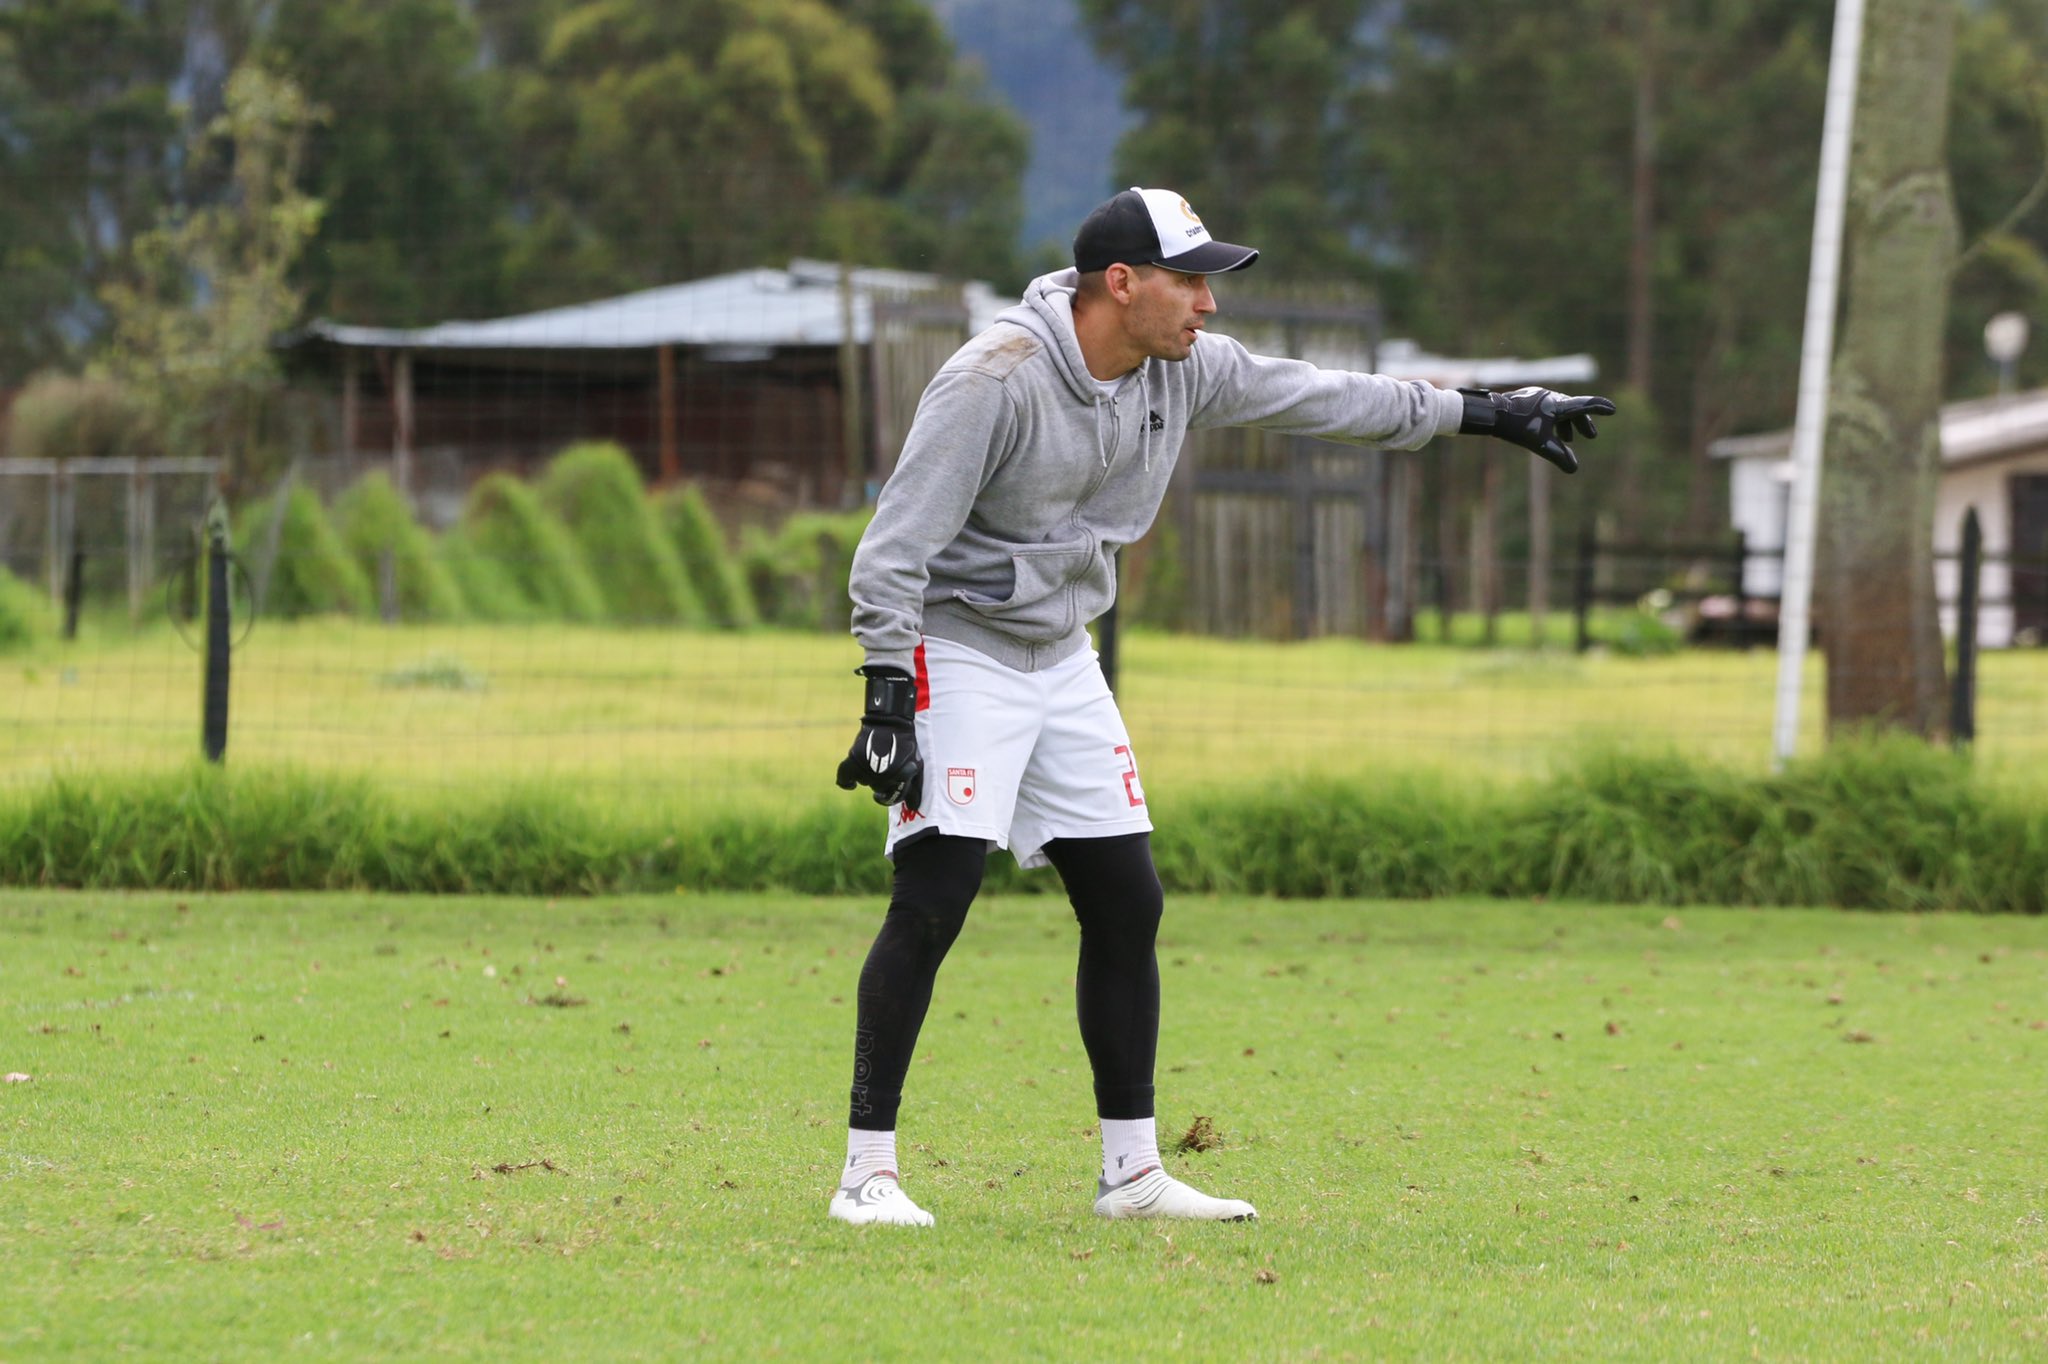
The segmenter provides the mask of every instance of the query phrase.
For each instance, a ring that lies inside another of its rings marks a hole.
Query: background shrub
[[[381,560],[387,551],[392,555],[398,608],[401,619],[417,621],[452,621],[464,615],[463,597],[450,569],[437,552],[432,536],[414,518],[408,503],[386,474],[377,470],[361,478],[336,500],[333,517],[343,541],[381,600]]]
[[[1618,614],[1597,637],[1600,643],[1626,657],[1655,657],[1677,652],[1685,646],[1683,633],[1662,619],[1655,609],[1645,604],[1634,611]]]
[[[850,629],[851,603],[847,584],[853,552],[872,514],[868,509],[837,513],[801,513],[791,516],[773,535],[750,528],[742,537],[741,558],[747,580],[763,618],[778,626],[841,632]]]
[[[543,619],[546,613],[539,603],[528,597],[505,564],[476,548],[474,537],[458,524],[442,533],[436,541],[436,551],[455,584],[468,618],[489,623],[524,623]]]
[[[24,650],[38,641],[54,637],[57,632],[57,616],[45,592],[0,568],[0,654]]]
[[[744,628],[759,624],[759,615],[747,577],[728,545],[722,528],[700,489],[688,483],[664,495],[658,502],[659,516],[679,556],[694,592],[703,604],[711,622],[725,628]]]
[[[473,612],[488,619],[552,619],[580,623],[598,622],[605,617],[604,601],[576,540],[527,485],[509,474],[494,473],[477,482],[466,500],[451,560]]]
[[[288,492],[273,543],[273,521],[278,508],[274,494],[244,506],[235,518],[234,543],[254,583],[262,586],[258,609],[264,615],[286,618],[335,613],[363,615],[373,612],[374,600],[369,580],[349,552],[313,489],[294,483]]]
[[[677,551],[647,495],[636,465],[622,447],[610,442],[591,442],[568,447],[551,461],[538,487],[543,504],[563,521],[580,544],[611,619],[626,624],[655,623],[708,624],[708,615],[690,582]]]
[[[9,417],[8,454],[21,458],[129,457],[157,454],[159,444],[143,406],[121,383],[106,377],[79,377],[47,371],[32,378],[16,398]]]

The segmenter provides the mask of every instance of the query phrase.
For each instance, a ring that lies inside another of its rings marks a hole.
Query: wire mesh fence
[[[522,784],[683,809],[800,804],[823,798],[858,709],[844,575],[861,513],[777,539],[766,522],[721,540],[730,572],[755,599],[754,624],[741,629],[605,602],[583,619],[535,600],[511,615],[465,604],[438,619],[413,582],[458,552],[471,558],[464,584],[560,573],[562,560],[480,551],[477,525],[425,532],[411,559],[400,541],[351,550],[345,492],[328,502],[312,490],[334,480],[316,471],[292,481],[322,519],[319,530],[279,513],[292,494],[284,480],[236,513],[228,762],[360,774],[394,794],[446,797]],[[1384,612],[1332,631],[1295,611],[1294,547],[1284,539],[1179,540],[1171,504],[1153,536],[1126,551],[1113,659],[1116,689],[1152,790],[1247,788],[1285,776],[1495,783],[1545,776],[1607,749],[1664,751],[1751,771],[1767,770],[1776,667],[1762,598],[1745,597],[1735,542],[1650,553],[1586,538],[1552,558],[1540,592],[1528,562],[1496,554],[1478,575],[1470,552],[1445,560],[1428,534],[1413,557],[1407,638],[1390,642]],[[23,583],[55,620],[69,599],[81,605],[72,637],[56,629],[8,655],[0,722],[0,783],[173,768],[199,753],[205,666],[204,599],[193,522],[161,523],[143,611],[131,609],[132,545],[123,517],[79,515],[54,593],[40,564]],[[2022,648],[1987,651],[1978,665],[1975,751],[1984,770],[2024,782],[2048,745],[2048,653]],[[564,534],[573,571],[612,586],[652,573],[644,552]],[[1387,577],[1355,542],[1324,543],[1310,583],[1385,592]],[[1207,616],[1197,563],[1238,592],[1265,585],[1234,631],[1186,629]],[[1803,747],[1822,742],[1823,661],[1816,654],[1806,690]]]

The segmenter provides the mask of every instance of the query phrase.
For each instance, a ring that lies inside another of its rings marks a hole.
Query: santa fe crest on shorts
[[[970,767],[948,767],[947,772],[947,781],[946,786],[948,798],[956,805],[968,805],[973,801],[975,793],[975,769]]]

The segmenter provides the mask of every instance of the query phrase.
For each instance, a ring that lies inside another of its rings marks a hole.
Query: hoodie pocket
[[[1075,614],[1072,587],[1075,580],[1084,574],[1096,554],[1095,546],[1085,543],[1036,547],[1012,552],[1013,585],[1009,596],[998,599],[967,590],[955,591],[956,597],[983,617],[1004,624],[1010,633],[1028,639],[1051,641],[1065,637],[1073,628]]]

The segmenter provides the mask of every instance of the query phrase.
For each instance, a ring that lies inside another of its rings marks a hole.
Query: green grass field
[[[1072,921],[1053,897],[993,897],[979,906],[940,981],[903,1124],[905,1177],[940,1222],[931,1232],[845,1228],[823,1215],[840,1154],[854,978],[878,913],[872,902],[740,896],[561,902],[294,896],[213,898],[0,892],[0,1069],[33,1077],[0,1087],[0,1359],[1589,1359],[2040,1359],[2048,1349],[2047,920],[1576,907],[1174,899],[1162,941],[1161,1135],[1208,1118],[1224,1146],[1170,1161],[1188,1179],[1259,1204],[1255,1226],[1106,1225],[1089,1214],[1097,1146],[1071,1007]]]
[[[260,622],[234,658],[229,763],[371,773],[398,793],[444,795],[509,781],[557,780],[639,805],[777,805],[823,798],[857,716],[856,649],[849,638],[773,631],[735,635],[563,627],[383,627],[365,621]],[[1160,793],[1280,776],[1368,777],[1415,772],[1488,783],[1547,775],[1594,747],[1671,750],[1750,772],[1768,768],[1776,659],[1770,652],[1693,651],[1651,658],[1325,640],[1295,645],[1135,634],[1125,640],[1120,697],[1150,787]],[[166,626],[136,636],[112,631],[0,661],[0,784],[39,780],[49,773],[164,769],[187,761],[199,748],[200,658]],[[2038,786],[2048,750],[2048,654],[2026,650],[1985,657],[1978,765],[1995,778]],[[1820,669],[1817,658],[1808,682],[1804,752],[1819,746]]]

